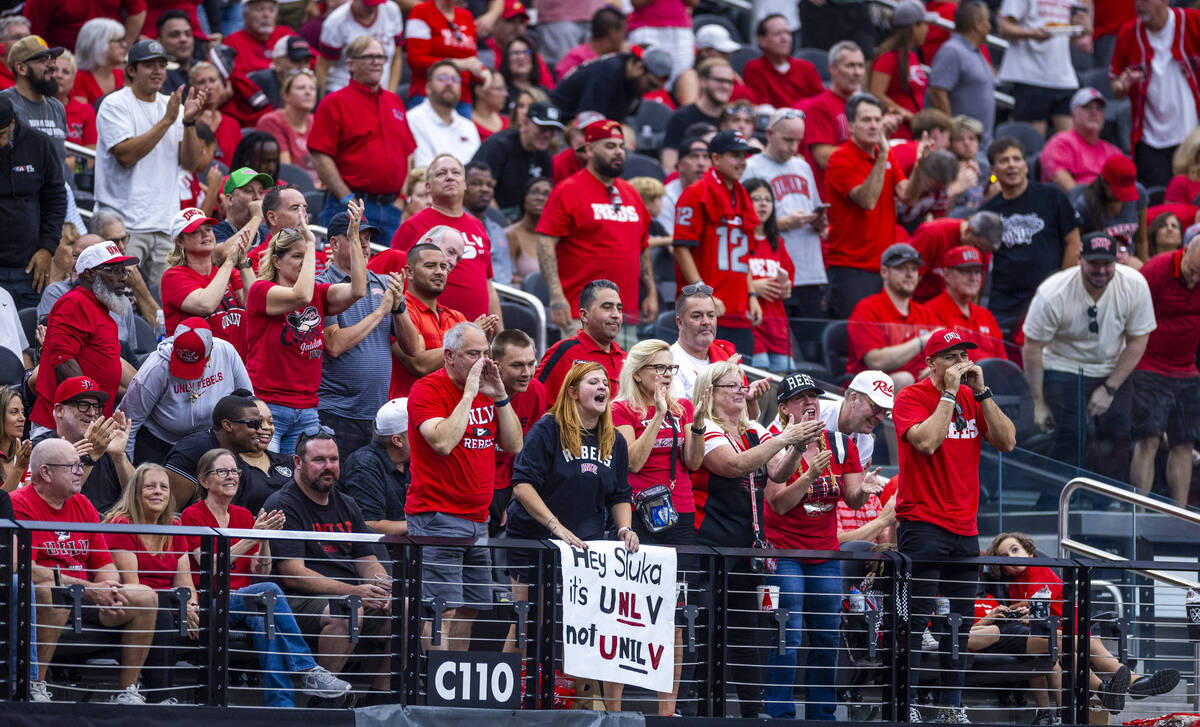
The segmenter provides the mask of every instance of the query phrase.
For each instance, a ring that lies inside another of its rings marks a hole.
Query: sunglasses
[[[712,295],[713,289],[710,285],[696,283],[684,286],[680,291],[683,296],[704,295]]]
[[[1088,330],[1092,333],[1098,333],[1099,327],[1097,316],[1098,316],[1098,307],[1094,305],[1088,308],[1087,311],[1089,318]]]
[[[249,428],[255,430],[259,430],[262,426],[262,418],[255,418],[253,419],[229,419],[230,422],[243,424]]]

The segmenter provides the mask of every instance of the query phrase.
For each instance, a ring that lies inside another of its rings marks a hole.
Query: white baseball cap
[[[735,41],[727,29],[721,25],[715,23],[711,23],[700,28],[695,34],[695,44],[697,49],[711,48],[724,53],[732,53],[741,49],[742,45]]]
[[[891,410],[894,404],[894,383],[888,374],[877,370],[868,370],[857,373],[846,389],[865,394],[879,407]]]
[[[375,434],[381,436],[390,436],[407,433],[408,427],[407,398],[397,398],[388,401],[379,409],[375,418],[374,429]]]
[[[81,253],[75,264],[75,271],[78,275],[87,270],[112,263],[138,264],[139,260],[136,256],[124,255],[115,242],[106,241],[102,243],[90,246]]]
[[[213,225],[218,224],[218,220],[208,216],[200,209],[192,207],[180,210],[172,219],[170,233],[172,239],[178,238],[181,234],[194,232],[205,224]]]

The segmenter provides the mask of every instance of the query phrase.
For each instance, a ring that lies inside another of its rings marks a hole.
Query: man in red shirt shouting
[[[940,616],[933,630],[941,637],[939,673],[941,709],[938,722],[967,722],[961,701],[968,633],[973,615],[978,573],[976,564],[954,564],[952,559],[979,556],[977,521],[981,436],[1001,452],[1011,452],[1016,442],[1014,425],[996,404],[979,366],[971,361],[967,351],[978,347],[952,330],[942,328],[931,334],[923,350],[931,375],[897,393],[893,413],[899,450],[900,478],[895,512],[899,523],[898,550],[913,560],[910,611],[910,669],[920,668],[922,634],[934,611],[934,598],[939,595],[949,600],[949,610],[963,617],[958,632],[958,659],[952,658],[947,625]],[[910,705],[910,721],[921,721],[919,713]]]
[[[757,300],[748,290],[748,266],[746,258],[759,221],[747,192],[739,181],[746,167],[746,157],[757,152],[737,130],[726,130],[716,134],[707,146],[712,166],[702,178],[683,191],[677,203],[674,233],[674,251],[679,288],[700,283],[712,286],[718,317],[717,337],[731,342],[744,357],[753,356],[754,338],[751,326],[761,321],[762,312]]]

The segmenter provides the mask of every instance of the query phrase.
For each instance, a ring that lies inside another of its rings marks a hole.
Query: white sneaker
[[[928,627],[927,626],[922,635],[922,650],[927,651],[935,651],[939,648],[939,643],[932,635]]]
[[[922,723],[923,720],[919,711],[916,706],[910,704],[909,709],[909,723]]]
[[[30,686],[29,701],[35,703],[48,703],[52,701],[51,694],[45,681],[33,681]]]
[[[111,699],[112,703],[127,705],[142,705],[146,704],[146,699],[140,692],[136,684],[132,684]]]
[[[351,688],[351,684],[338,678],[326,669],[318,665],[302,673],[302,685],[299,691],[303,693],[324,698],[335,698],[345,695]]]
[[[936,722],[946,724],[970,724],[965,708],[961,707],[945,707],[940,709],[935,720]]]

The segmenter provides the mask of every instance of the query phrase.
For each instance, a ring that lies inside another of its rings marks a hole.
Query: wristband
[[[989,399],[993,398],[993,393],[990,387],[986,387],[983,391],[974,395],[975,401],[980,402]]]
[[[690,427],[691,432],[696,435],[704,435],[706,429],[694,427]]]
[[[89,454],[85,454],[80,457],[81,464],[88,467],[94,466],[96,464],[96,460]]]
[[[507,405],[511,402],[511,396],[502,399],[494,401],[495,408],[499,408],[503,407]]]
[[[354,199],[353,193],[347,195],[340,199],[339,198],[339,203],[344,206]]]
[[[957,400],[956,396],[948,392],[944,392],[940,397],[942,401],[948,402],[952,404],[956,404]]]
[[[752,291],[748,292],[748,297],[759,297],[759,293]]]
[[[181,123],[185,127],[194,127],[196,124],[196,120],[189,121],[191,122],[185,120]]]
[[[633,532],[632,528],[627,526],[619,528],[616,535],[620,538],[624,531],[628,531]]]

